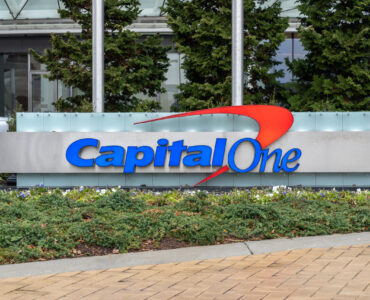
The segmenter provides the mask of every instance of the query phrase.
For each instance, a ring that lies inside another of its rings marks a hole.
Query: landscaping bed
[[[292,189],[284,187],[275,187],[268,189],[235,190],[221,193],[202,191],[179,191],[175,190],[162,192],[109,189],[82,188],[71,190],[47,189],[43,187],[22,191],[0,191],[0,264],[94,255],[114,254],[127,252],[177,248],[195,245],[207,245],[252,240],[369,231],[370,191],[338,191],[332,190],[314,191],[307,189]]]

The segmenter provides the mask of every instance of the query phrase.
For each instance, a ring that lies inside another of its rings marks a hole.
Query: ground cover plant
[[[292,189],[284,187],[275,187],[268,189],[235,190],[221,193],[202,191],[179,191],[175,190],[164,192],[122,190],[117,188],[107,189],[82,188],[70,190],[50,190],[43,187],[28,190],[0,191],[0,264],[80,256],[171,248],[183,246],[216,244],[237,241],[356,232],[369,231],[370,201],[370,191],[314,191],[306,189]]]

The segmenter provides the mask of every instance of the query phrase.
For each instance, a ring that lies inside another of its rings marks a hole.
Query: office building
[[[80,29],[73,21],[59,18],[58,10],[63,2],[56,0],[0,0],[0,117],[6,116],[19,107],[24,111],[33,112],[51,112],[55,110],[53,104],[58,98],[71,96],[79,91],[65,86],[60,82],[52,82],[42,76],[48,73],[43,66],[36,62],[29,53],[30,48],[42,52],[45,48],[50,47],[49,41],[51,33],[62,33],[70,32],[78,34]],[[163,0],[141,0],[141,13],[137,21],[130,28],[145,35],[149,34],[158,33],[163,36],[165,45],[172,45],[171,38],[172,32],[165,22],[165,17],[161,13],[161,6],[165,4]],[[295,0],[282,0],[283,11],[282,16],[290,17],[290,25],[286,32],[287,39],[282,43],[277,55],[278,60],[283,62],[286,57],[298,57],[303,55],[303,49],[296,36],[298,10],[294,6]],[[164,85],[166,93],[157,96],[157,100],[161,102],[162,110],[169,111],[174,101],[174,96],[178,91],[178,85],[186,79],[181,67],[181,56],[173,47],[168,54],[170,65]],[[281,82],[290,82],[291,76],[287,71]],[[279,67],[286,70],[284,64]]]

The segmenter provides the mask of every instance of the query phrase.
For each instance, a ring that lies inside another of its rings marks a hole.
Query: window
[[[3,19],[3,20],[6,19],[12,19],[12,15],[11,15],[7,6],[5,2],[5,0],[0,0],[0,20]]]
[[[299,4],[298,3],[299,0],[281,0],[281,5],[282,11],[281,16],[284,17],[297,18],[299,15],[299,10],[295,7]],[[263,4],[263,7],[268,6],[277,1],[278,0],[269,0]]]
[[[296,59],[300,59],[304,58],[306,53],[300,40],[295,33],[292,33],[289,38],[286,39],[280,46],[277,52],[275,59],[282,64],[275,67],[276,70],[284,70],[284,77],[277,79],[282,83],[287,83],[293,81],[292,75],[287,66],[285,62],[285,58],[288,58],[289,60]]]
[[[18,19],[40,19],[59,18],[59,14],[58,12],[59,6],[59,2],[56,0],[28,0],[18,17]]]
[[[15,19],[43,19],[60,18],[58,10],[63,4],[61,1],[57,0],[0,0],[0,20]],[[141,0],[141,6],[140,4],[141,11],[140,16],[160,16],[161,12],[161,8],[164,3],[164,0]]]
[[[27,54],[8,54],[0,53],[0,116],[8,116],[16,109],[26,111],[28,110],[28,82],[27,78],[28,74],[27,65]]]
[[[0,19],[40,19],[55,18],[59,18],[58,10],[60,5],[58,0],[0,0]]]
[[[140,16],[160,16],[161,12],[161,8],[164,3],[164,0],[140,0],[141,4],[140,8],[141,8],[142,12],[141,10]]]

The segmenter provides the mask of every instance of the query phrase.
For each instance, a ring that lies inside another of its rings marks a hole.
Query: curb
[[[365,244],[370,244],[370,232],[362,232],[364,233],[340,234],[323,236],[307,237],[288,239],[287,238],[281,239],[257,241],[212,246],[192,247],[175,249],[122,254],[93,257],[74,258],[9,265],[4,265],[0,266],[0,278],[6,278],[32,276],[82,271],[101,270],[115,268],[157,264],[178,263],[189,261],[231,257],[238,256],[246,256],[291,250],[311,248],[325,248],[347,246]]]

